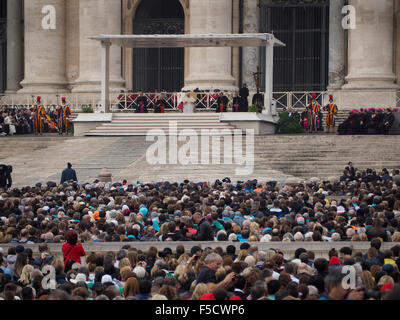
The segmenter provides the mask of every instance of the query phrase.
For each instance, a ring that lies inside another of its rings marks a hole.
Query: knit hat
[[[337,206],[337,214],[341,214],[345,213],[345,208],[343,206],[339,206],[338,208]]]
[[[341,265],[341,263],[338,257],[334,256],[332,256],[330,260],[329,265],[334,265],[332,264]]]

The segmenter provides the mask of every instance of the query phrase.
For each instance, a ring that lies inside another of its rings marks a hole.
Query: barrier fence
[[[294,92],[273,92],[273,100],[278,110],[287,109],[304,109],[311,101],[311,96],[313,92],[317,95],[316,99],[321,106],[328,103],[330,92],[326,91],[302,91]],[[92,108],[94,112],[98,112],[102,111],[102,104],[99,95],[71,94],[65,94],[68,103],[72,111],[77,112],[81,112],[86,107]],[[171,111],[177,111],[182,98],[187,93],[177,92],[166,92],[160,93],[155,92],[151,93],[143,93],[147,100],[147,108],[152,110],[157,99],[164,98],[166,105],[166,112]],[[136,103],[140,93],[131,93],[110,93],[109,102],[110,100],[110,111],[115,112],[133,111],[136,107]],[[219,92],[191,92],[191,95],[195,100],[196,109],[200,111],[210,111],[216,108]],[[0,106],[27,107],[34,105],[36,96],[32,95],[4,95],[0,97]],[[42,104],[49,108],[54,108],[61,103],[61,95],[42,95]],[[396,93],[387,91],[388,102],[395,93],[396,105],[389,105],[386,101],[382,101],[382,106],[374,106],[375,108],[400,107],[400,90]],[[342,92],[339,91],[334,93],[336,103],[341,107],[342,105]],[[229,101],[230,107],[237,92],[223,92]],[[368,107],[369,100],[358,107],[363,108]],[[255,94],[251,92],[248,105],[251,106],[251,97]],[[357,90],[353,93],[361,94]]]

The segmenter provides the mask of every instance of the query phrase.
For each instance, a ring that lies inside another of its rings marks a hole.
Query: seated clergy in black
[[[225,96],[223,92],[220,92],[220,94],[218,98],[217,99],[217,104],[216,111],[217,113],[222,112],[226,112],[227,110],[227,106],[229,102],[229,99]]]
[[[136,101],[136,109],[135,113],[148,113],[147,106],[148,102],[147,97],[142,93],[144,92],[140,92],[139,95],[139,96]]]

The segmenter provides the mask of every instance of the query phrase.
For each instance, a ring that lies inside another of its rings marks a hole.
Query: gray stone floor
[[[254,170],[244,175],[237,174],[236,169],[242,166],[224,161],[224,153],[221,154],[221,164],[174,164],[152,165],[146,160],[146,152],[153,142],[147,142],[145,137],[63,137],[46,135],[42,137],[22,136],[0,138],[0,163],[5,163],[13,166],[13,186],[20,187],[26,185],[33,185],[37,182],[53,181],[58,182],[67,162],[71,162],[76,170],[79,182],[90,182],[95,179],[102,168],[106,168],[112,173],[113,181],[120,181],[126,178],[129,182],[180,181],[187,179],[194,181],[214,181],[228,176],[233,180],[257,179],[263,182],[272,180],[283,181],[292,176],[305,179],[312,177],[324,178],[334,175],[338,177],[349,160],[353,161],[358,168],[372,167],[376,169],[400,167],[400,139],[396,136],[338,136],[334,135],[314,136],[309,135],[299,136],[255,136],[254,151]],[[221,150],[223,145],[223,137],[221,137]],[[180,142],[178,148],[185,142]]]

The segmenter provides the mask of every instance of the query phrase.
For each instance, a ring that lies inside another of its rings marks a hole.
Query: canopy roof
[[[251,34],[191,34],[169,35],[106,35],[102,34],[89,37],[89,39],[100,41],[123,47],[140,48],[148,48],[199,47],[256,47],[265,46],[272,43],[276,46],[286,46],[281,41],[275,38],[273,34],[265,33],[253,33]]]

